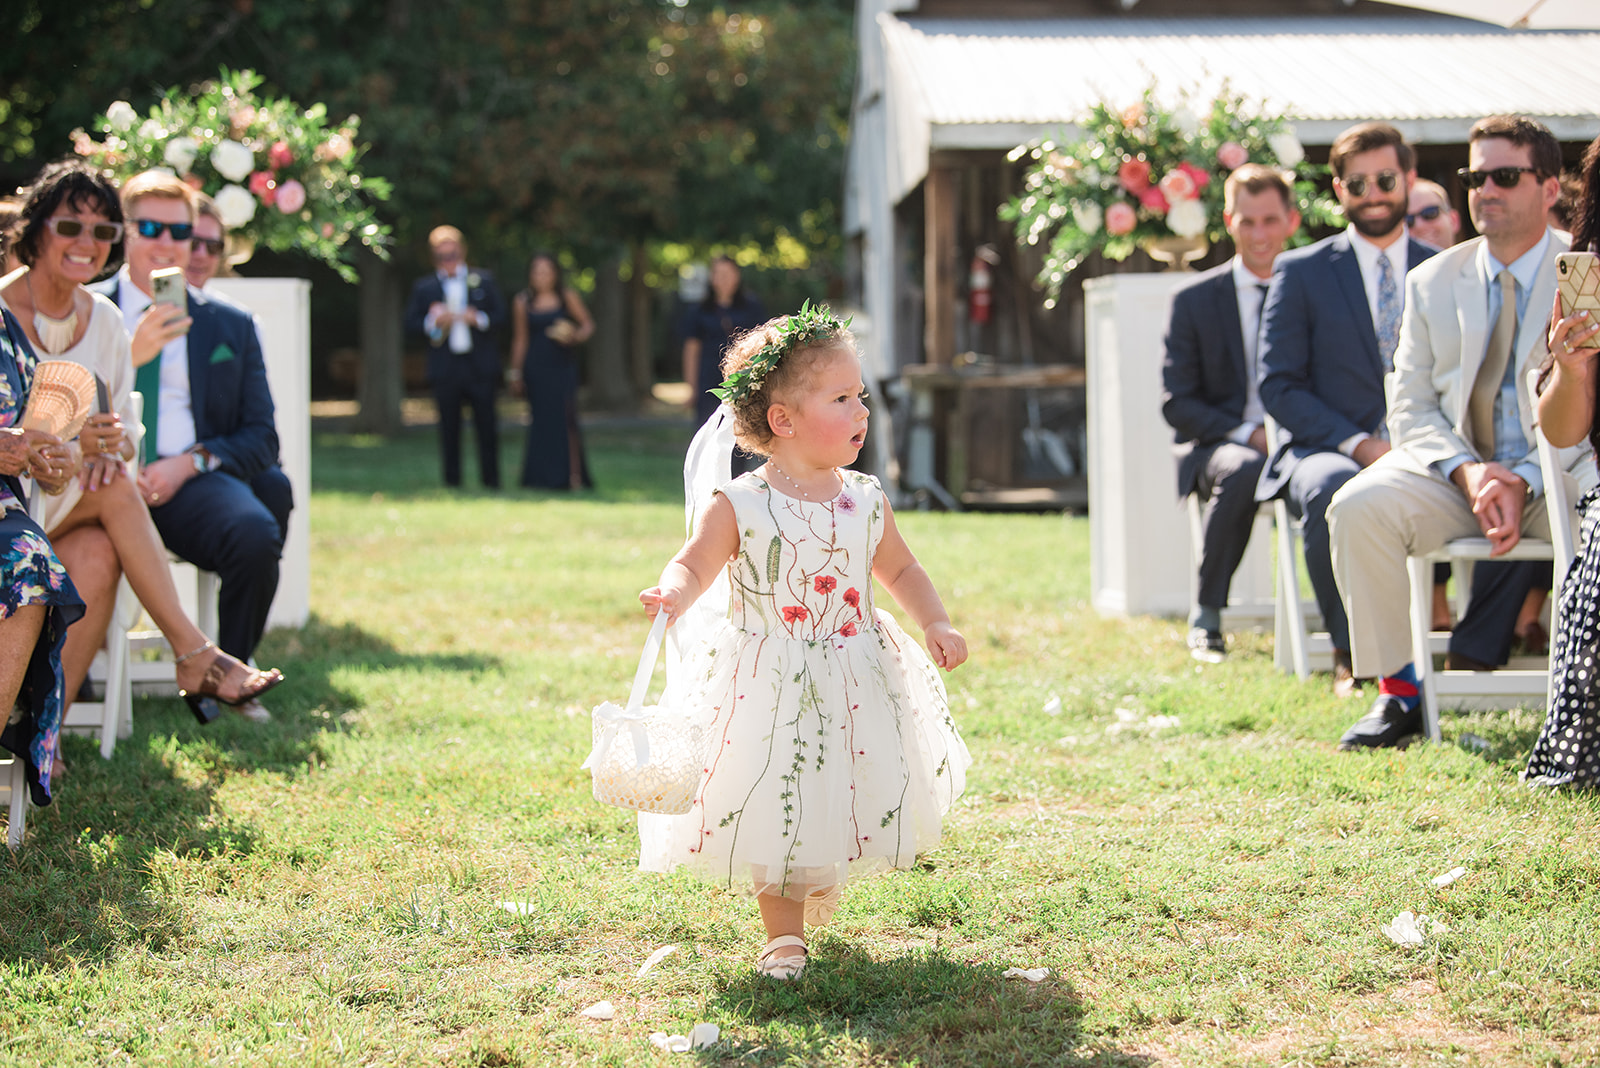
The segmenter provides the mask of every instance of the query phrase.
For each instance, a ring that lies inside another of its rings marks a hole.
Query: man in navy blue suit
[[[1206,272],[1174,295],[1163,367],[1163,414],[1174,430],[1180,497],[1193,493],[1204,503],[1196,602],[1192,608],[1188,645],[1194,658],[1216,663],[1226,655],[1220,613],[1227,603],[1231,579],[1246,551],[1256,512],[1255,490],[1266,458],[1267,445],[1257,384],[1257,366],[1260,317],[1275,259],[1301,222],[1290,188],[1280,173],[1259,164],[1246,164],[1231,172],[1224,185],[1225,223],[1237,254],[1227,263]]]
[[[416,280],[404,316],[405,330],[428,344],[427,369],[437,402],[444,483],[452,488],[461,484],[460,444],[462,404],[472,408],[481,480],[487,489],[500,486],[495,398],[502,371],[497,339],[506,322],[506,307],[494,278],[487,270],[466,266],[466,245],[458,228],[440,225],[429,234],[429,247],[436,271]]]
[[[279,466],[273,403],[254,321],[247,311],[193,287],[187,287],[187,316],[168,305],[152,305],[150,275],[156,269],[187,266],[196,207],[190,187],[167,173],[147,172],[130,179],[121,192],[128,225],[125,267],[97,288],[120,306],[131,335],[137,387],[144,396],[145,454],[137,485],[165,544],[176,555],[220,577],[217,645],[240,660],[249,660],[260,640],[278,584],[280,559],[292,501],[291,485]],[[257,723],[271,719],[259,702],[250,701],[234,710]]]
[[[1410,237],[1404,222],[1415,172],[1413,152],[1393,126],[1367,122],[1346,130],[1334,141],[1329,158],[1335,192],[1350,223],[1346,231],[1279,258],[1264,313],[1261,394],[1263,405],[1287,433],[1264,469],[1257,495],[1261,501],[1286,496],[1292,510],[1303,519],[1306,568],[1335,649],[1335,693],[1356,694],[1347,614],[1333,570],[1327,508],[1334,495],[1350,478],[1389,452],[1385,387],[1399,341],[1407,272],[1439,251]],[[1493,621],[1510,601],[1513,618],[1533,576],[1527,565],[1501,563],[1475,568],[1470,608],[1451,636],[1451,655],[1467,661],[1495,660],[1499,629]]]

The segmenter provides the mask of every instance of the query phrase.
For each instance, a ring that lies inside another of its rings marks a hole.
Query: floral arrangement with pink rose
[[[1209,108],[1194,108],[1186,91],[1170,109],[1159,105],[1154,84],[1131,106],[1096,103],[1080,125],[1081,139],[1039,139],[1012,150],[1010,161],[1028,160],[1022,193],[1000,207],[1000,218],[1014,224],[1018,244],[1045,245],[1043,264],[1036,282],[1047,292],[1046,307],[1053,307],[1066,277],[1094,252],[1120,262],[1138,249],[1168,238],[1216,242],[1225,238],[1223,184],[1229,172],[1250,161],[1273,167],[1289,174],[1304,222],[1296,243],[1308,240],[1308,229],[1343,225],[1343,215],[1326,180],[1327,167],[1309,164],[1290,120],[1267,112],[1265,106],[1228,93],[1226,82]]]
[[[358,140],[359,117],[332,124],[322,103],[305,108],[288,99],[256,95],[262,80],[254,71],[221,69],[219,78],[189,89],[170,88],[144,117],[127,101],[115,101],[95,125],[101,140],[78,128],[72,135],[75,152],[108,171],[119,182],[147,169],[164,168],[213,198],[229,234],[247,245],[306,253],[332,266],[349,282],[358,277],[348,257],[355,246],[365,246],[386,259],[390,228],[376,218],[375,204],[388,198],[392,186],[383,178],[363,174],[360,163],[367,147]]]

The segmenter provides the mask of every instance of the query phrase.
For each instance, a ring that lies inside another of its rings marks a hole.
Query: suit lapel
[[[1546,309],[1553,306],[1557,287],[1554,257],[1553,253],[1544,257],[1530,291],[1527,305],[1518,330],[1518,349],[1513,355],[1516,362],[1516,375],[1519,412],[1524,432],[1531,446],[1533,440],[1532,430],[1534,419],[1527,381],[1527,370],[1542,360],[1546,339]],[[1546,246],[1550,249],[1560,250],[1558,242],[1552,238]]]
[[[1214,288],[1215,307],[1214,311],[1222,328],[1225,350],[1229,358],[1230,366],[1238,377],[1238,384],[1242,390],[1247,390],[1249,373],[1243,341],[1243,331],[1239,313],[1236,287],[1230,270]]]
[[[1487,313],[1487,298],[1478,272],[1477,254],[1465,258],[1452,284],[1452,297],[1456,306],[1458,326],[1460,330],[1461,406],[1457,421],[1458,425],[1465,429],[1472,390],[1484,357],[1488,334]]]
[[[191,410],[198,440],[207,436],[205,417],[206,386],[210,355],[217,345],[214,317],[210,315],[205,299],[192,286],[188,291],[191,315],[193,320],[188,337],[187,356]]]
[[[1382,372],[1382,361],[1377,345],[1377,338],[1358,262],[1347,234],[1341,234],[1331,247],[1329,262],[1339,288],[1347,304],[1363,347],[1380,376]]]

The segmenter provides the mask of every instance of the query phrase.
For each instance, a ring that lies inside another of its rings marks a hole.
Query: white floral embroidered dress
[[[662,872],[682,867],[732,888],[799,898],[870,870],[906,866],[939,841],[942,818],[962,791],[970,758],[950,716],[943,683],[920,643],[872,605],[871,567],[885,518],[882,489],[872,477],[845,470],[841,492],[830,502],[809,502],[782,495],[751,473],[719,489],[734,507],[740,535],[739,553],[729,565],[730,593],[727,619],[685,653],[682,691],[666,695],[673,707],[693,709],[706,729],[706,768],[691,813],[681,816],[640,815],[641,869]]]

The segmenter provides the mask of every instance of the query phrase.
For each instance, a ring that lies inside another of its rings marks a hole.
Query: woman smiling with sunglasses
[[[106,384],[113,412],[92,416],[77,438],[83,469],[59,496],[47,497],[42,524],[89,607],[83,621],[69,631],[62,655],[69,697],[76,693],[103,638],[114,604],[117,577],[122,574],[179,657],[176,680],[199,719],[207,722],[216,711],[202,700],[211,696],[236,707],[281,681],[278,672],[254,672],[232,656],[215,649],[183,611],[168,568],[166,551],[125,464],[134,457],[141,428],[130,412],[135,369],[122,314],[113,302],[82,287],[106,272],[113,255],[121,258],[124,223],[118,191],[84,163],[72,162],[48,167],[27,193],[14,252],[26,267],[0,283],[0,300],[14,311],[41,357],[73,360],[95,372]],[[147,334],[159,353],[162,335],[187,328],[188,318],[180,314],[169,322],[165,305],[141,320],[136,338]],[[141,233],[171,228],[176,239],[188,240],[191,226],[137,220],[131,226]]]

